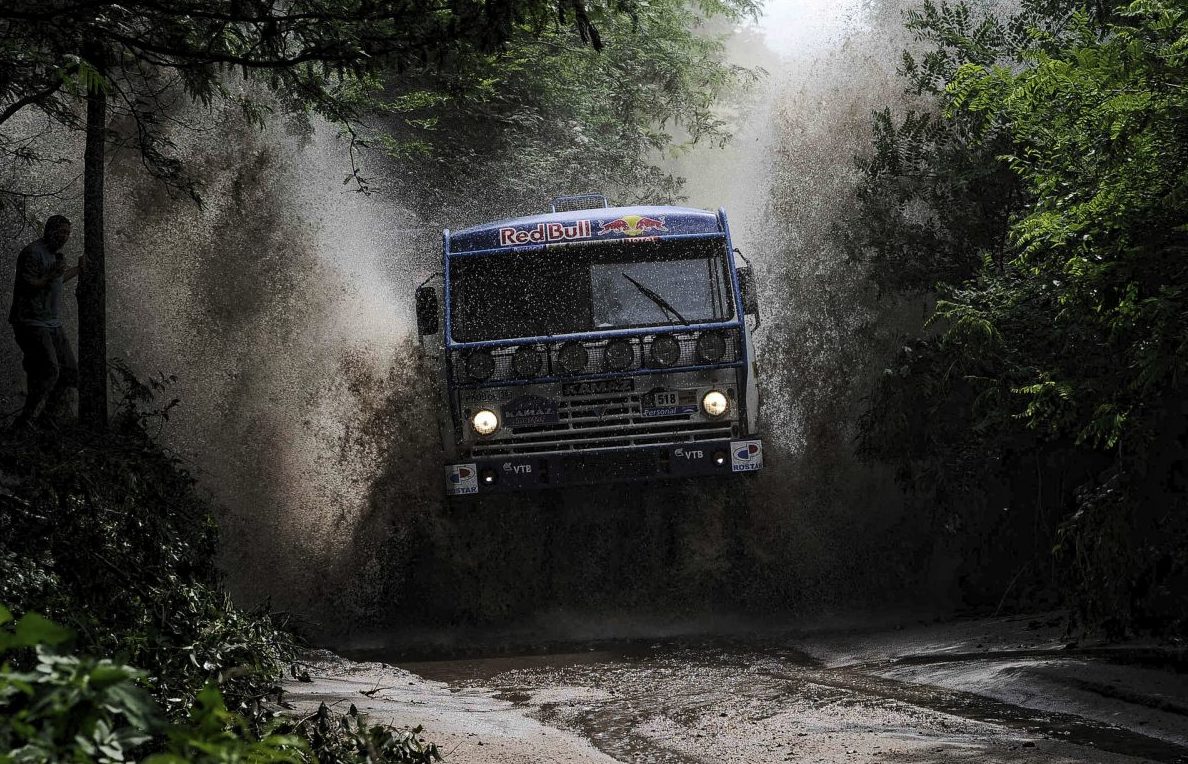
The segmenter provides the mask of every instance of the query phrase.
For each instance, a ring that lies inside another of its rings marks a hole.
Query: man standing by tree
[[[61,249],[70,238],[71,224],[67,218],[56,214],[46,222],[42,238],[26,246],[18,256],[9,321],[12,325],[16,341],[23,354],[23,364],[27,379],[27,396],[24,408],[14,424],[14,429],[25,429],[35,420],[49,422],[63,405],[66,390],[77,385],[77,362],[62,325],[60,314],[61,295],[64,283],[77,276],[83,265],[81,257],[77,267],[65,268]]]

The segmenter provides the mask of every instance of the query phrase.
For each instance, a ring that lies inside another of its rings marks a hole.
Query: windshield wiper
[[[682,324],[689,325],[690,322],[683,317],[677,310],[660,295],[653,290],[642,284],[624,272],[621,275],[634,285],[638,290],[652,301],[665,312],[667,320],[669,312],[677,318]]]

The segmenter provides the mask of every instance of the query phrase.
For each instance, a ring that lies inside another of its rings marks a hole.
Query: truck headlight
[[[474,414],[472,418],[472,426],[475,432],[481,436],[488,436],[496,432],[499,428],[499,419],[495,412],[489,409],[481,409]]]
[[[729,408],[729,403],[727,398],[721,391],[713,390],[704,395],[702,401],[702,408],[706,414],[713,417],[717,417],[721,416],[727,412]]]

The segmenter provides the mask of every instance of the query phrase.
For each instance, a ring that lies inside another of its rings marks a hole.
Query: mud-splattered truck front
[[[443,272],[416,290],[417,320],[423,348],[440,374],[446,493],[453,496],[632,480],[636,481],[753,472],[763,466],[763,443],[757,431],[758,396],[748,318],[759,319],[750,269],[736,265],[726,213],[676,207],[610,207],[597,195],[557,199],[550,214],[494,222],[443,235]]]

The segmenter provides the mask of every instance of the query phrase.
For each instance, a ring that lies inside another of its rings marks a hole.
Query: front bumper
[[[525,456],[480,458],[471,462],[447,465],[445,477],[446,493],[451,496],[482,494],[607,483],[733,474],[758,471],[763,467],[763,444],[760,438],[696,442],[688,444],[653,446],[609,450],[581,451]]]

